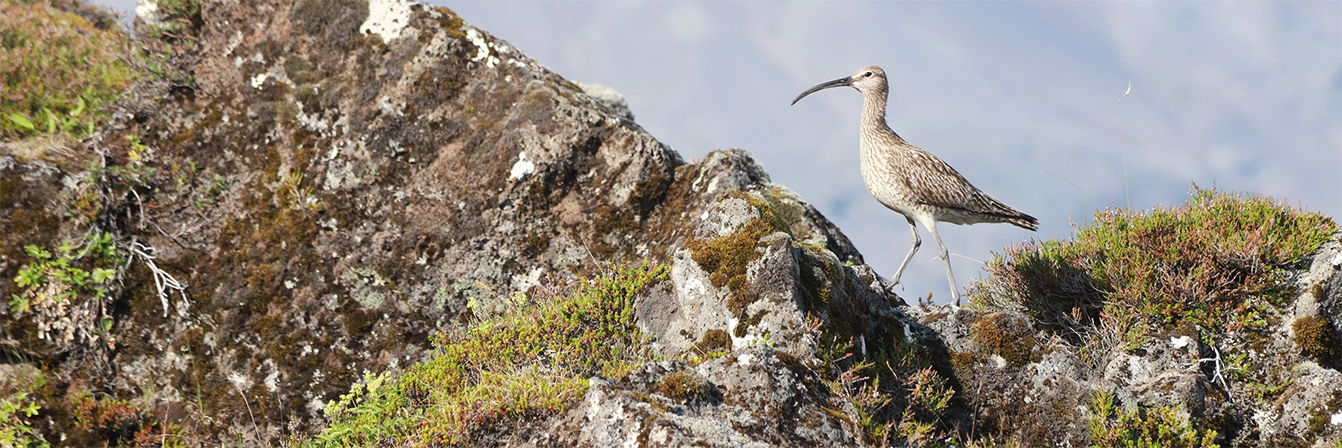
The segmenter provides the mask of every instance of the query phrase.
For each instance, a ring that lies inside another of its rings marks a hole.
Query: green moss
[[[827,322],[826,331],[843,338],[851,338],[859,335],[874,336],[866,334],[870,331],[871,323],[869,317],[871,313],[867,308],[868,304],[863,298],[863,286],[853,279],[841,264],[826,250],[811,249],[803,245],[804,256],[799,260],[800,290],[805,300],[802,305],[805,311],[819,315]],[[898,331],[902,331],[902,326],[898,326]]]
[[[691,251],[693,259],[706,271],[710,274],[714,287],[735,286],[739,289],[745,285],[744,280],[748,264],[760,256],[756,249],[759,245],[759,239],[771,233],[767,223],[757,219],[751,221],[735,232],[729,235],[709,240],[692,239],[686,242],[685,247]],[[741,280],[733,281],[740,276]]]
[[[973,368],[978,361],[978,357],[973,351],[964,351],[962,352],[955,352],[951,353],[951,360],[953,369],[956,377],[961,379],[962,381],[972,376]]]
[[[796,221],[799,214],[794,204],[788,209],[793,213],[787,214],[783,213],[783,205],[777,195],[769,194],[759,195],[741,192],[731,192],[737,193],[753,207],[759,211],[763,220],[767,223],[772,231],[780,231],[792,235],[790,220]]]
[[[701,399],[709,396],[711,392],[711,386],[706,380],[695,373],[683,370],[679,370],[666,376],[653,387],[657,393],[672,399],[680,403],[686,403],[692,400]]]
[[[1296,345],[1308,355],[1323,364],[1334,356],[1337,344],[1337,340],[1331,321],[1325,317],[1311,316],[1305,316],[1295,320],[1292,324],[1292,328]]]
[[[296,445],[307,446],[426,445],[432,446],[469,444],[479,432],[505,421],[563,412],[585,393],[590,376],[618,378],[652,357],[634,321],[633,301],[636,295],[668,274],[666,267],[646,265],[629,268],[583,283],[562,296],[482,322],[460,334],[438,336],[436,354],[397,377],[387,374],[369,374],[345,396],[325,409],[330,422],[326,431]],[[691,378],[674,377],[665,387],[677,396],[690,397],[695,393]]]
[[[697,357],[704,358],[716,353],[724,353],[729,352],[732,348],[732,342],[726,331],[717,329],[706,331],[698,342],[691,349]]]
[[[437,18],[439,22],[439,26],[451,36],[455,38],[460,39],[464,37],[464,33],[462,29],[464,22],[455,12],[445,7],[439,6],[433,6],[435,12],[440,14]]]
[[[1312,442],[1327,431],[1331,423],[1332,415],[1342,411],[1342,390],[1334,390],[1328,401],[1312,407],[1309,411],[1310,417],[1307,422],[1307,434],[1304,435],[1308,441]]]
[[[994,313],[978,320],[970,330],[971,337],[985,353],[1000,355],[1011,365],[1021,366],[1035,360],[1035,338],[1027,323],[1022,320],[1016,319],[1005,313]]]
[[[710,274],[710,282],[716,287],[727,287],[731,293],[726,306],[738,319],[746,319],[746,308],[758,299],[758,295],[750,292],[746,275],[748,264],[761,256],[757,248],[762,247],[761,239],[777,230],[767,220],[758,218],[750,221],[732,234],[707,240],[692,238],[684,244],[685,248],[691,251],[693,259],[706,271]],[[744,330],[738,329],[738,334]]]

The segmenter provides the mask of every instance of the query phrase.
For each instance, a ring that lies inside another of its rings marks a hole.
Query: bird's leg
[[[895,286],[901,286],[900,281],[902,274],[910,261],[918,250],[921,243],[921,241],[914,219],[906,216],[906,218],[910,226],[913,236],[913,244],[911,249],[901,264],[896,273],[891,284],[891,289]]]
[[[939,247],[939,255],[943,262],[945,267],[950,288],[952,294],[954,299],[955,306],[960,306],[960,298],[953,275],[951,266],[949,259],[948,252],[937,232],[935,220],[927,220],[931,222],[925,223]]]

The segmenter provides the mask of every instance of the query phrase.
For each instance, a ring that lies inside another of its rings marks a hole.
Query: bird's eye
[[[865,77],[869,77],[873,76],[873,73],[869,71],[867,72],[865,72],[863,76]]]

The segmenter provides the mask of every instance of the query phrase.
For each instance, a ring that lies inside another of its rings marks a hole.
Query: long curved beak
[[[835,87],[846,86],[851,86],[853,82],[852,76],[842,78],[816,85],[805,91],[795,98],[791,103],[793,105],[804,97],[812,93],[822,90]]]

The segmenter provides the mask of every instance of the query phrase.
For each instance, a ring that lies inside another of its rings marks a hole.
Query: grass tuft
[[[634,321],[633,300],[643,289],[667,277],[667,268],[647,264],[621,270],[580,284],[546,299],[533,300],[531,306],[481,323],[459,335],[438,335],[436,354],[397,377],[387,374],[369,374],[347,394],[324,410],[331,424],[325,431],[296,445],[316,447],[397,446],[438,446],[470,443],[479,432],[507,420],[526,420],[564,411],[585,394],[590,376],[618,378],[652,358]]]

